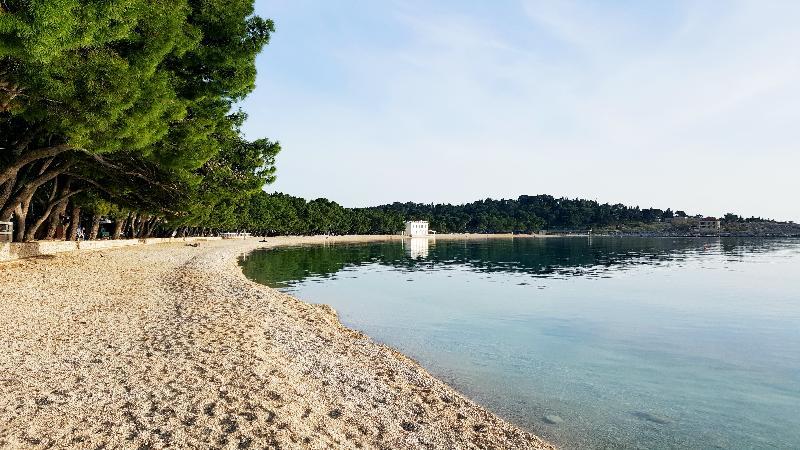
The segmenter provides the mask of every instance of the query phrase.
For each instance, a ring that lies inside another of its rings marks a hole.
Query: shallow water
[[[410,241],[279,248],[254,252],[241,261],[246,276],[314,303],[329,303],[339,312],[342,322],[410,355],[436,375],[496,413],[566,448],[800,448],[800,240],[624,238],[522,238],[472,241]]]

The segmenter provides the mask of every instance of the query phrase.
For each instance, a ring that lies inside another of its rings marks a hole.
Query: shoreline
[[[236,261],[253,249],[292,245],[393,240],[401,236],[354,236],[275,237],[262,244],[255,239],[200,242],[198,248],[179,243],[80,251],[0,264],[0,281],[5,313],[0,319],[0,424],[0,447],[43,448],[49,446],[76,448],[162,446],[239,448],[273,446],[288,448],[554,448],[547,442],[505,421],[452,389],[405,355],[341,324],[332,307],[313,305],[246,279]]]
[[[800,239],[800,235],[760,235],[724,233],[720,234],[629,233],[621,234],[554,234],[472,233],[444,233],[425,236],[379,235],[322,235],[300,236],[276,236],[263,239],[282,239],[301,240],[307,243],[323,243],[331,239],[335,242],[357,242],[366,240],[402,240],[406,239],[453,240],[511,239],[584,238],[698,238],[702,239],[715,238],[785,239]],[[205,237],[199,236],[180,238],[151,238],[110,240],[76,241],[47,240],[20,243],[16,242],[0,242],[0,267],[5,263],[30,258],[44,257],[77,251],[96,251],[127,247],[136,247],[155,244],[201,242],[220,240],[220,237]]]

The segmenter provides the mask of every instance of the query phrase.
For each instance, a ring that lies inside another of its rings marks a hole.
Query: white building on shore
[[[425,236],[429,235],[429,221],[406,221],[404,235],[414,237]]]
[[[721,224],[720,220],[714,217],[706,217],[698,220],[698,228],[701,230],[718,230],[721,228]]]

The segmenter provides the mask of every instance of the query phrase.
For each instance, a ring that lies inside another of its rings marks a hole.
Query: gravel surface
[[[540,439],[504,421],[460,395],[405,356],[341,325],[331,307],[312,305],[246,279],[236,264],[236,257],[263,244],[252,240],[204,242],[195,248],[182,244],[163,244],[110,250],[75,252],[54,257],[24,260],[0,265],[0,448],[421,448],[553,448]],[[269,246],[319,241],[324,238],[275,238]]]

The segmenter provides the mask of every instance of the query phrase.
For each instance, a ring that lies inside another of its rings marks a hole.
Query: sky
[[[310,198],[324,197],[350,207],[409,201],[428,203],[462,203],[481,199],[546,194],[715,215],[727,212],[800,221],[800,1],[559,0],[336,0],[256,0],[257,14],[275,20],[277,30],[258,60],[257,90],[240,105],[250,116],[243,130],[249,139],[266,137],[280,142],[283,149],[277,160],[277,181],[265,189]]]

